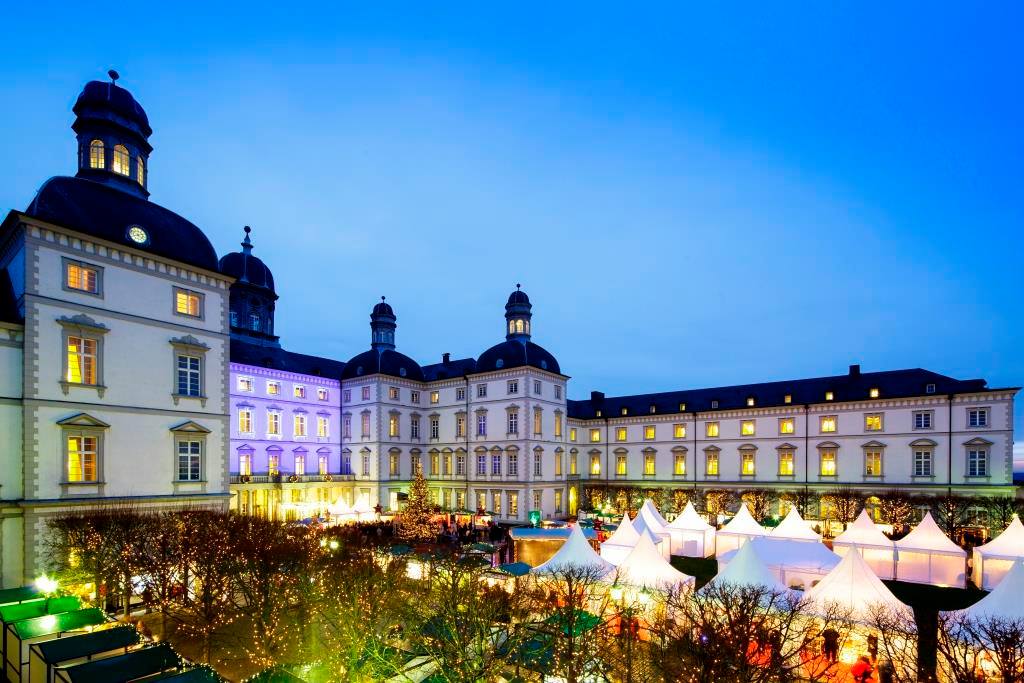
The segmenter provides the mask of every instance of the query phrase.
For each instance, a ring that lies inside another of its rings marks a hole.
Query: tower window
[[[89,149],[89,167],[95,169],[101,169],[105,168],[105,147],[103,141],[96,139],[91,141]]]
[[[254,331],[259,331],[261,327],[261,323],[260,316],[256,314],[250,314],[249,319],[250,325],[250,329]]]
[[[141,156],[137,158],[136,175],[137,182],[141,185],[145,185],[145,164],[143,159]]]
[[[112,170],[116,173],[126,176],[130,176],[130,156],[128,150],[125,146],[119,144],[114,147]]]

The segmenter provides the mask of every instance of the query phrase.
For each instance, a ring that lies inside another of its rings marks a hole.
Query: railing
[[[279,474],[262,474],[246,475],[234,474],[230,475],[230,484],[267,484],[324,482],[337,481],[352,481],[356,476],[350,473],[343,474],[333,473],[325,475],[315,474],[298,475],[285,473]]]

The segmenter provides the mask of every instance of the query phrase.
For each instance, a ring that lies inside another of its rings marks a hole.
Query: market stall
[[[671,535],[667,528],[667,523],[657,510],[652,501],[648,499],[642,505],[633,521],[633,525],[636,531],[641,534],[648,533],[657,546],[659,551],[666,560],[671,557]]]
[[[80,664],[66,668],[58,669],[54,679],[55,683],[92,683],[98,681],[134,681],[140,679],[149,679],[163,673],[183,670],[183,662],[168,644],[161,643],[156,645],[136,650],[117,656]]]
[[[689,557],[707,557],[715,554],[716,529],[699,515],[691,502],[687,502],[683,512],[674,519],[667,527],[671,540],[671,554]]]
[[[9,682],[28,681],[28,671],[30,648],[35,643],[57,639],[71,633],[90,631],[106,622],[106,618],[99,609],[91,608],[79,610],[45,615],[8,623],[4,628],[5,673]]]
[[[752,538],[767,536],[769,532],[757,522],[750,513],[745,503],[742,503],[736,515],[724,526],[716,532],[715,541],[716,546],[715,550],[716,556],[739,548],[743,543]]]
[[[758,557],[773,574],[780,583],[788,587],[801,590],[815,586],[840,563],[841,558],[822,544],[784,538],[764,537],[755,537],[739,549],[752,545]],[[740,550],[734,550],[718,555],[718,571],[722,573],[735,558]]]
[[[595,551],[585,536],[580,526],[575,525],[570,528],[568,537],[555,554],[548,560],[533,569],[531,573],[538,576],[550,576],[569,571],[585,571],[593,578],[602,578],[614,572],[615,567]]]
[[[833,540],[833,551],[842,557],[852,550],[860,554],[871,569],[880,579],[895,579],[895,544],[874,523],[866,510],[862,510],[854,523]]]
[[[942,586],[953,586],[961,588],[965,586],[966,552],[947,537],[934,521],[930,513],[926,513],[923,520],[905,537],[895,542],[896,550],[896,576],[898,580]]]
[[[647,589],[667,592],[682,587],[693,588],[696,579],[674,568],[669,561],[665,559],[655,545],[650,536],[640,535],[635,545],[617,567],[616,582],[634,589]]]
[[[612,534],[600,546],[600,556],[616,566],[631,552],[641,538],[627,514],[623,514],[622,519]]]
[[[763,586],[775,592],[787,591],[787,587],[778,579],[777,575],[768,568],[760,557],[752,543],[746,543],[737,550],[733,551],[735,555],[731,559],[708,584],[708,586],[730,585],[739,587],[750,586]]]
[[[524,562],[534,567],[539,566],[554,556],[570,536],[571,530],[567,525],[560,527],[517,527],[510,529],[509,535],[512,542],[515,560]],[[597,532],[591,528],[581,528],[582,533],[590,541],[596,541],[598,536]]]
[[[120,626],[33,644],[30,648],[29,663],[29,680],[33,683],[53,683],[55,671],[58,667],[64,668],[85,662],[125,653],[141,641],[140,633],[133,626]]]
[[[788,512],[779,525],[770,531],[771,538],[778,539],[785,539],[804,542],[821,543],[821,535],[814,531],[806,521],[801,516],[795,505],[790,507]]]
[[[1015,513],[1008,527],[991,541],[973,549],[972,580],[977,587],[987,590],[994,589],[1020,559],[1024,559],[1024,525]]]

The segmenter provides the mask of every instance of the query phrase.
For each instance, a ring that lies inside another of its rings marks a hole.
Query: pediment
[[[170,431],[178,433],[196,433],[207,434],[211,432],[211,430],[193,421],[187,421],[170,428]]]
[[[968,441],[964,442],[964,446],[992,446],[993,442],[980,437],[976,437]]]
[[[58,421],[57,424],[63,426],[68,426],[105,429],[110,427],[109,424],[101,420],[86,413],[82,412]]]

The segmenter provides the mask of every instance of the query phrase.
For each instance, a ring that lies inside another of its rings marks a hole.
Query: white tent
[[[895,542],[897,552],[896,573],[897,580],[944,586],[965,587],[966,552],[954,543],[942,532],[928,512],[923,519],[906,537]]]
[[[646,500],[641,507],[633,521],[633,525],[636,531],[641,534],[648,533],[665,559],[669,559],[671,555],[671,536],[666,526],[667,524],[660,515],[650,500]]]
[[[899,601],[870,568],[859,553],[851,552],[846,554],[836,567],[815,586],[809,589],[804,596],[811,612],[821,615],[826,613],[830,604],[835,604],[841,609],[850,611],[851,618],[862,623],[870,622],[873,609],[880,606],[902,611],[910,610],[905,604]]]
[[[768,532],[752,517],[745,503],[742,503],[739,510],[731,520],[716,533],[716,556],[732,550],[738,549],[746,540],[757,537],[766,536]]]
[[[690,557],[707,557],[713,555],[715,551],[716,530],[697,513],[692,503],[688,502],[683,512],[672,521],[667,527],[671,540],[671,554]]]
[[[745,547],[751,546],[765,566],[773,573],[777,581],[786,586],[803,590],[817,584],[839,564],[841,558],[822,544],[790,539],[778,539],[770,537],[753,538],[739,549],[720,554],[717,559],[719,573],[723,573]]]
[[[728,584],[736,586],[765,586],[774,591],[786,591],[786,586],[781,583],[773,572],[768,568],[760,557],[753,543],[746,543],[735,551],[735,554],[730,562],[710,581],[708,585],[715,585]]]
[[[1010,569],[989,594],[970,607],[960,611],[959,613],[978,620],[999,619],[1010,621],[1024,620],[1024,569],[1024,560],[1016,560]]]
[[[1024,559],[1024,527],[1017,515],[1014,515],[1008,527],[1000,534],[988,543],[973,549],[972,580],[980,588],[990,590],[996,587],[1003,578],[1014,566],[1018,560]]]
[[[695,578],[676,570],[662,555],[649,535],[640,535],[634,548],[618,566],[618,582],[637,588],[643,588],[667,591],[683,585],[693,588]]]
[[[533,569],[532,574],[547,575],[555,574],[575,568],[583,570],[593,571],[596,578],[600,578],[614,571],[614,566],[595,552],[585,537],[579,525],[574,525],[568,538],[554,555],[547,561]]]
[[[895,544],[872,521],[866,510],[862,510],[855,522],[833,540],[833,550],[841,556],[845,556],[852,549],[860,554],[878,577],[882,579],[895,579]]]
[[[616,529],[607,540],[600,544],[600,556],[615,565],[619,565],[634,548],[641,537],[630,520],[628,514],[624,514],[621,521]]]
[[[777,527],[771,530],[770,535],[773,538],[785,539],[808,542],[821,542],[821,536],[813,530],[801,516],[795,506],[791,506],[787,514]]]

